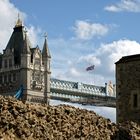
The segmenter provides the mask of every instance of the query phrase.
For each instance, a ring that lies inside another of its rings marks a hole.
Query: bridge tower
[[[131,121],[138,122],[140,125],[140,54],[136,55],[134,55],[122,57],[117,63],[116,61],[116,102],[117,112],[116,114],[117,122]]]
[[[0,94],[5,96],[9,95],[14,96],[17,91],[20,87],[22,84],[24,89],[23,94],[24,96],[20,99],[24,101],[43,103],[48,103],[48,96],[50,92],[50,73],[51,75],[50,68],[50,60],[51,58],[47,43],[47,39],[45,37],[44,47],[43,45],[43,50],[41,51],[38,46],[34,47],[32,47],[27,35],[27,32],[22,23],[21,19],[18,16],[18,19],[14,28],[14,30],[5,49],[4,48],[3,53],[0,53]]]

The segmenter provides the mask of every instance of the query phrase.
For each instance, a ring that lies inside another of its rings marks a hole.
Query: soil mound
[[[98,115],[94,112],[81,109],[66,105],[53,106],[49,106],[37,104],[25,103],[25,104],[11,97],[6,97],[0,96],[0,140],[17,140],[21,139],[26,140],[119,140],[117,139],[124,140],[140,140],[140,126],[132,122],[123,124],[116,125],[115,123],[111,123],[111,121],[102,117]]]

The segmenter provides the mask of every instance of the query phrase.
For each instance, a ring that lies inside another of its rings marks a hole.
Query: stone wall
[[[116,83],[117,103],[116,101],[117,109],[117,122],[132,121],[140,123],[140,56],[136,55],[138,56],[130,56],[124,57],[116,63]],[[133,59],[136,57],[138,59]]]

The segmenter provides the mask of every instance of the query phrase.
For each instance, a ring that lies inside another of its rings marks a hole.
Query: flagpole
[[[91,86],[92,84],[92,80],[94,85],[94,76],[90,75],[92,73],[89,72],[91,72],[94,70],[95,66],[96,65],[92,65],[88,67],[87,66],[86,71],[88,71],[89,73],[89,77],[90,76],[89,79]],[[93,77],[93,81],[92,79]]]
[[[94,85],[94,72],[93,75],[93,84],[91,85]]]

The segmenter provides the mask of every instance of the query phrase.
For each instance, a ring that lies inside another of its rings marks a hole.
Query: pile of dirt
[[[140,140],[140,125],[136,124],[138,123],[130,122],[124,122],[126,123],[122,123],[117,126],[119,131],[117,131],[117,132],[116,135],[117,133],[117,138],[121,140]]]
[[[136,140],[140,139],[140,126],[134,123],[126,123],[122,125],[117,125],[109,120],[102,117],[91,111],[84,110],[70,106],[66,105],[52,106],[41,105],[37,104],[25,103],[25,104],[11,97],[5,97],[0,96],[0,140],[16,140],[20,139],[35,140],[35,139],[40,140],[117,140],[118,138],[122,140]]]

